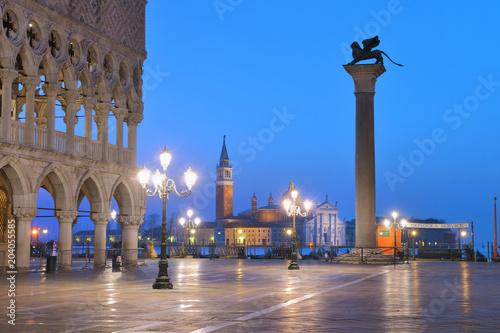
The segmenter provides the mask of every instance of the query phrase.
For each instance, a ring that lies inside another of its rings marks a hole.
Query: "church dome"
[[[292,180],[287,191],[282,194],[280,201],[281,206],[283,206],[283,204],[284,200],[289,199],[292,201],[293,201],[291,194],[293,190],[297,190],[294,185],[293,180]],[[298,194],[295,204],[302,207],[303,201],[302,197],[299,191]]]

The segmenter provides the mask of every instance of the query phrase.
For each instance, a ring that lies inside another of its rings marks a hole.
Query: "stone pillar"
[[[92,157],[92,111],[96,103],[96,99],[92,97],[83,97],[83,103],[85,111],[84,132],[85,144],[84,153],[86,157]]]
[[[66,153],[73,154],[75,145],[74,140],[75,124],[76,114],[75,112],[76,106],[75,106],[77,98],[79,97],[79,93],[76,91],[65,91],[63,95],[65,99],[66,105],[66,116],[64,117],[64,121],[66,124],[66,142],[65,149]]]
[[[42,86],[43,90],[47,97],[47,106],[46,113],[47,125],[46,148],[54,149],[55,145],[55,104],[57,95],[61,88],[58,84],[44,84]]]
[[[16,228],[16,261],[17,271],[29,271],[30,266],[31,236],[31,223],[32,219],[36,216],[37,212],[37,208],[21,208],[13,208],[13,215],[15,220]]]
[[[23,133],[23,141],[25,144],[32,145],[34,144],[34,122],[35,100],[35,91],[36,87],[40,84],[40,79],[36,77],[22,77],[21,80],[26,92],[25,118],[25,127]]]
[[[2,127],[1,126],[2,133],[1,138],[5,140],[11,140],[11,112],[12,90],[12,86],[14,79],[18,77],[18,72],[14,70],[8,69],[0,69],[0,78],[2,82],[2,117],[1,115]]]
[[[124,108],[114,108],[112,111],[114,114],[116,118],[116,142],[118,153],[118,163],[123,163],[123,127],[124,119],[128,112],[128,109]]]
[[[143,216],[118,216],[118,222],[121,226],[122,232],[122,244],[124,260],[124,264],[133,266],[137,264],[138,250],[138,230],[143,221]]]
[[[110,213],[91,213],[91,219],[95,225],[94,250],[94,268],[104,268],[106,260],[106,227],[111,218]]]
[[[73,223],[77,215],[77,211],[55,211],[55,215],[59,222],[59,241],[58,248],[59,246],[58,264],[59,270],[70,270],[72,262],[72,250],[73,228]]]
[[[355,180],[356,196],[355,207],[356,229],[356,247],[376,248],[376,222],[375,199],[375,163],[374,128],[374,104],[375,84],[378,77],[385,72],[384,64],[370,64],[368,65],[344,65],[345,70],[351,75],[354,81],[356,100],[356,142],[355,165]]]
[[[136,160],[137,148],[137,125],[141,122],[143,118],[142,114],[134,113],[129,113],[126,118],[126,121],[128,125],[128,147],[132,152],[132,159],[130,162],[130,166],[136,166],[137,164]]]
[[[108,120],[109,112],[112,108],[112,103],[96,103],[96,114],[94,118],[98,127],[98,139],[101,143],[101,157],[102,161],[108,161]]]

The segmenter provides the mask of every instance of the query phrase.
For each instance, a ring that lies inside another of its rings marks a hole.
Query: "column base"
[[[394,254],[387,254],[383,253],[381,249],[377,248],[354,248],[347,254],[343,254],[336,257],[332,258],[332,263],[355,264],[380,264],[384,265],[397,263],[398,264],[405,263],[405,261],[397,257],[394,263]]]
[[[155,289],[173,289],[173,285],[170,281],[170,278],[168,277],[163,276],[161,277],[157,277],[155,282],[153,284],[152,288]]]
[[[288,269],[289,270],[300,270],[300,268],[298,264],[298,262],[294,261],[293,261],[289,264]]]

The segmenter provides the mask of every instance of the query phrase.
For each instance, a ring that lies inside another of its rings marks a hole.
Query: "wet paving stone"
[[[173,259],[169,262],[169,275],[174,286],[173,290],[153,290],[152,285],[158,272],[157,261],[148,259],[147,265],[116,270],[110,268],[99,270],[75,270],[53,274],[37,273],[16,274],[16,326],[9,325],[7,314],[9,284],[4,282],[0,283],[0,305],[3,314],[0,323],[0,332],[292,332],[496,332],[500,331],[500,291],[498,285],[500,265],[492,263],[450,262],[415,262],[403,265],[347,265],[300,261],[301,271],[287,271],[288,262],[272,260],[235,260]],[[1,278],[6,281],[5,273]]]

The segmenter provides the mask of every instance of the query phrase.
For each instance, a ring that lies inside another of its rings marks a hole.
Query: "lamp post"
[[[467,232],[464,230],[460,230],[459,228],[458,237],[458,248],[460,251],[460,258],[462,258],[461,245],[461,237],[465,237],[464,238],[467,236]]]
[[[384,219],[384,226],[389,229],[393,229],[394,235],[394,266],[396,263],[396,257],[397,245],[396,228],[400,228],[398,229],[402,230],[405,228],[407,221],[404,219],[397,221],[398,213],[395,211],[393,211],[392,214],[393,219],[392,222],[388,219]]]
[[[180,225],[185,228],[185,238],[184,247],[186,247],[186,244],[189,238],[190,234],[194,234],[196,233],[195,228],[200,224],[201,220],[197,217],[193,220],[191,219],[193,215],[193,210],[189,209],[187,212],[188,220],[187,220],[183,217],[182,216],[179,220]]]
[[[39,235],[40,229],[39,227],[35,227],[32,229],[32,233],[36,238],[36,243],[38,247],[39,239]]]
[[[298,192],[294,189],[291,193],[292,200],[288,199],[284,200],[284,206],[287,216],[292,216],[293,225],[292,226],[293,238],[293,242],[292,255],[290,264],[288,268],[290,270],[299,270],[300,268],[297,261],[298,257],[297,248],[297,236],[296,225],[295,221],[297,216],[304,217],[308,215],[308,212],[312,205],[310,201],[306,200],[304,203],[304,207],[306,212],[302,213],[300,206],[296,205],[296,200],[298,196]]]
[[[416,230],[412,230],[411,235],[412,233],[412,248],[413,256],[413,260],[415,260],[415,237],[417,233]]]
[[[139,180],[146,196],[152,197],[157,194],[163,200],[162,219],[162,225],[161,234],[162,238],[161,243],[161,253],[159,263],[159,273],[153,285],[153,289],[172,289],[173,286],[168,275],[168,263],[166,253],[167,244],[166,243],[167,228],[166,217],[166,202],[171,192],[172,192],[179,197],[186,197],[191,194],[191,190],[196,181],[197,177],[191,167],[184,173],[187,190],[177,191],[174,180],[168,178],[166,172],[171,160],[172,156],[168,150],[165,147],[160,154],[160,160],[163,170],[163,174],[157,170],[152,178],[155,189],[153,191],[148,188],[149,172],[144,166],[138,175]]]

